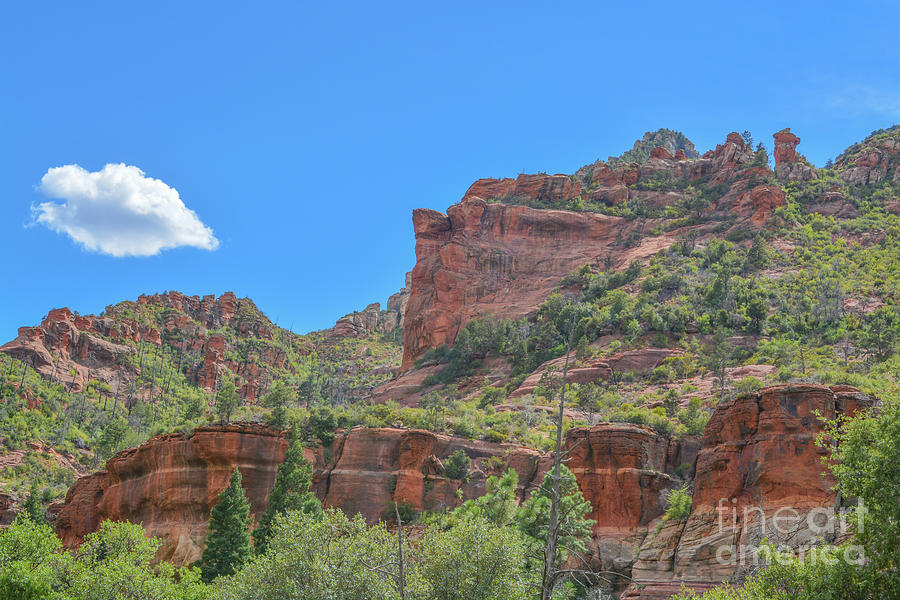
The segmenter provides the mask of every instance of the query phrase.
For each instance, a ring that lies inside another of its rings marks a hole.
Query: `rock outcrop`
[[[682,583],[702,589],[740,575],[753,565],[740,552],[747,552],[764,538],[773,543],[797,547],[818,536],[833,540],[837,533],[829,522],[820,531],[818,518],[833,511],[835,504],[832,479],[822,463],[824,451],[816,445],[815,437],[823,429],[819,416],[832,420],[838,414],[849,415],[872,404],[869,399],[850,386],[828,387],[804,384],[775,386],[720,404],[711,416],[696,460],[692,510],[688,519],[664,523],[658,532],[648,535],[638,551],[630,576],[641,585],[632,588],[628,597],[652,600],[665,598],[678,591]]]
[[[796,152],[796,148],[801,140],[791,132],[789,127],[773,134],[774,146],[775,172],[782,181],[809,181],[818,178],[817,170],[800,154]]]
[[[398,292],[390,296],[387,303],[386,310],[381,310],[381,306],[378,302],[368,305],[364,310],[351,313],[340,318],[327,334],[333,337],[364,337],[377,332],[390,333],[402,327],[406,307],[410,294],[410,281],[411,273],[406,273],[406,286]]]
[[[877,132],[862,142],[851,147],[835,161],[834,167],[838,170],[842,179],[850,185],[876,185],[889,180],[895,184],[900,184],[900,136],[900,128],[894,127],[887,131]]]
[[[236,466],[241,470],[244,488],[255,517],[264,510],[277,469],[288,443],[281,433],[260,425],[236,424],[198,428],[190,435],[175,433],[155,437],[138,447],[121,452],[107,462],[106,469],[78,480],[67,494],[56,520],[56,531],[66,546],[76,546],[105,519],[126,520],[142,524],[147,534],[158,537],[164,542],[157,557],[179,564],[187,564],[199,559],[211,509]]]
[[[613,206],[627,201],[662,209],[685,199],[683,186],[666,187],[659,182],[691,181],[718,191],[712,210],[736,216],[741,222],[758,228],[786,201],[781,187],[764,181],[775,178],[766,166],[751,166],[754,153],[738,133],[730,133],[724,143],[700,158],[686,158],[684,148],[678,158],[666,147],[653,148],[645,164],[610,164],[599,162],[582,168],[574,175],[521,175],[516,179],[481,179],[471,186],[461,202],[450,207],[446,215],[433,210],[417,208],[412,215],[416,241],[416,263],[410,279],[410,293],[403,322],[404,346],[402,369],[409,369],[425,350],[453,342],[460,329],[473,319],[490,315],[496,318],[518,318],[531,314],[567,273],[586,264],[610,263],[617,269],[632,260],[645,258],[666,247],[675,237],[661,236],[643,243],[641,232],[654,226],[654,219],[642,222],[602,214],[549,208],[581,196]],[[545,208],[534,208],[520,204],[524,200]],[[632,236],[641,241],[636,250]]]
[[[595,522],[589,559],[594,567],[618,572],[638,583],[627,591],[628,598],[657,599],[676,593],[682,583],[701,589],[741,574],[742,565],[729,559],[728,549],[756,544],[763,538],[795,547],[808,541],[817,533],[806,519],[834,507],[833,481],[824,469],[815,437],[822,427],[819,416],[851,415],[872,402],[853,387],[806,385],[777,385],[718,405],[702,438],[670,439],[645,426],[614,422],[570,430],[565,440],[568,464],[592,510],[590,516]],[[233,468],[239,467],[255,518],[262,512],[287,443],[282,433],[256,424],[201,427],[192,433],[161,435],[108,461],[106,470],[79,479],[66,496],[65,504],[57,508],[56,530],[66,545],[75,546],[106,517],[142,523],[148,533],[163,539],[160,557],[184,565],[200,556],[209,512]],[[326,505],[363,515],[372,523],[395,501],[407,501],[417,510],[438,510],[484,494],[487,477],[513,467],[519,475],[518,499],[523,501],[543,478],[551,463],[549,455],[519,446],[468,440],[421,430],[356,428],[338,432],[329,448],[308,449],[307,456],[315,465],[314,490]],[[693,477],[693,509],[686,519],[662,522],[667,491],[684,484],[686,477]],[[447,457],[462,449],[473,462],[466,479],[449,479],[443,465]],[[772,519],[779,510],[791,508],[797,517],[774,528]],[[630,581],[622,577],[620,590]]]
[[[411,277],[411,290],[404,319],[404,350],[402,368],[408,369],[425,350],[453,342],[459,330],[475,317],[518,318],[533,313],[567,273],[587,263],[600,264],[611,254],[616,258],[615,266],[621,266],[627,251],[628,260],[649,256],[660,249],[656,247],[625,248],[623,241],[640,224],[624,219],[600,214],[538,209],[518,205],[490,204],[479,198],[471,197],[449,208],[446,215],[433,210],[417,209],[413,214],[417,261]]]
[[[253,399],[258,395],[267,370],[283,368],[286,358],[283,352],[267,344],[259,344],[260,349],[252,361],[228,361],[229,340],[220,331],[226,330],[235,338],[253,338],[263,341],[273,341],[277,329],[248,298],[239,298],[231,291],[219,296],[187,296],[178,292],[167,292],[162,294],[142,295],[134,302],[124,302],[107,307],[102,315],[77,315],[67,308],[52,309],[37,327],[20,327],[16,339],[0,347],[0,351],[24,362],[46,379],[62,384],[70,391],[79,392],[93,379],[125,394],[138,372],[128,355],[136,358],[145,353],[159,355],[167,351],[179,366],[187,365],[187,376],[205,390],[214,390],[228,370],[240,378],[241,397]],[[128,394],[130,401],[148,391],[136,389]]]
[[[55,507],[57,533],[67,547],[76,546],[105,519],[126,520],[142,524],[148,535],[159,537],[163,543],[157,557],[181,565],[200,559],[210,511],[235,467],[240,469],[254,520],[265,510],[278,465],[282,460],[288,443],[283,433],[258,424],[234,424],[198,428],[190,434],[177,433],[157,436],[138,447],[121,452],[107,462],[105,470],[80,478],[67,494],[63,505]],[[317,466],[313,487],[326,506],[337,506],[349,514],[362,513],[371,523],[379,519],[391,502],[405,500],[418,510],[456,506],[464,500],[484,494],[487,477],[513,467],[520,476],[520,499],[540,482],[536,478],[546,470],[546,457],[538,451],[512,445],[474,441],[418,430],[357,428],[337,434],[331,447],[307,450],[307,458]],[[473,461],[466,480],[448,479],[442,462],[456,450],[463,450]]]
[[[463,201],[473,198],[480,198],[486,200],[502,200],[512,198],[519,198],[539,202],[550,203],[564,201],[578,196],[581,192],[581,186],[568,175],[558,174],[554,175],[538,174],[521,174],[515,179],[510,178],[500,179],[481,179],[472,184],[463,197]]]

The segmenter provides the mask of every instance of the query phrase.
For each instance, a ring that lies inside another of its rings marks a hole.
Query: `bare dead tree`
[[[401,600],[407,600],[406,587],[406,561],[404,552],[403,533],[403,523],[399,513],[398,503],[395,500],[394,505],[397,527],[397,555],[395,560],[389,561],[380,565],[370,565],[364,561],[362,561],[365,566],[368,570],[377,572],[383,574],[393,581]]]

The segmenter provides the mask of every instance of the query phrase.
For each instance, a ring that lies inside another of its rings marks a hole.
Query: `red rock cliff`
[[[861,408],[871,405],[871,401],[852,387],[798,384],[773,386],[719,405],[709,420],[696,462],[692,510],[689,518],[665,523],[656,534],[649,535],[638,549],[631,575],[640,586],[632,587],[627,597],[648,600],[667,598],[678,591],[683,582],[702,590],[746,570],[740,561],[739,548],[755,546],[765,537],[772,543],[796,547],[811,540],[815,534],[807,520],[811,512],[834,509],[833,480],[820,460],[825,454],[815,443],[816,435],[823,430],[816,413],[830,420],[839,414],[851,415]],[[782,508],[781,517],[790,517],[777,527],[772,518]]]
[[[533,312],[567,273],[584,264],[601,262],[633,226],[631,222],[612,216],[486,203],[483,199],[471,197],[447,209],[447,215],[429,209],[419,209],[413,212],[417,261],[411,277],[411,291],[404,320],[404,347],[403,368],[409,368],[426,349],[452,343],[460,329],[472,319],[489,314],[499,318],[518,318]]]
[[[243,483],[255,519],[264,511],[278,466],[288,443],[282,433],[257,424],[198,427],[191,435],[169,434],[153,438],[141,446],[120,453],[108,461],[105,470],[79,479],[67,494],[63,505],[57,509],[56,529],[65,546],[76,546],[105,519],[126,520],[142,524],[146,532],[163,540],[158,557],[182,565],[200,559],[210,511],[236,465],[242,471]],[[417,430],[357,428],[337,435],[327,454],[323,448],[307,450],[307,458],[316,464],[314,490],[327,506],[336,506],[350,514],[361,513],[371,522],[378,520],[392,501],[407,500],[418,510],[455,506],[467,499],[483,495],[487,477],[513,467],[520,476],[520,499],[538,482],[536,478],[546,470],[546,457],[534,450],[511,445],[468,440]],[[446,478],[442,461],[461,448],[472,460],[467,482]]]

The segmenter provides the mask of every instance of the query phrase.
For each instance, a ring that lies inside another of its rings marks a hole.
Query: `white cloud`
[[[67,165],[49,169],[37,189],[49,197],[63,202],[43,202],[32,208],[35,221],[57,232],[64,233],[87,249],[118,257],[127,256],[152,256],[165,249],[190,246],[208,250],[216,249],[219,243],[212,230],[202,222],[194,211],[187,208],[176,190],[160,180],[147,177],[140,168],[123,164],[107,164],[101,171],[90,172],[77,165]]]

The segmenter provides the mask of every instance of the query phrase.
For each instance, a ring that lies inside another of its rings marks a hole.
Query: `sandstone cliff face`
[[[630,598],[657,599],[676,593],[682,582],[703,589],[742,572],[740,564],[730,564],[719,548],[756,544],[763,538],[795,547],[811,539],[813,532],[804,518],[820,509],[834,506],[833,483],[824,470],[814,436],[822,429],[816,411],[826,418],[853,413],[872,401],[848,386],[786,385],[771,387],[717,406],[702,440],[688,437],[673,441],[644,426],[608,423],[570,430],[565,441],[568,463],[593,511],[589,516],[596,521],[589,559],[596,568],[619,571],[639,584],[626,591]],[[80,479],[67,495],[64,506],[58,507],[57,532],[67,546],[76,545],[105,518],[141,521],[148,533],[164,540],[160,557],[182,565],[198,559],[201,553],[209,511],[235,465],[241,469],[254,517],[262,512],[287,443],[281,433],[257,424],[201,427],[189,435],[164,435],[110,459],[106,470]],[[313,488],[325,505],[364,515],[370,522],[378,519],[393,501],[408,501],[418,510],[452,507],[484,493],[486,478],[512,467],[520,474],[519,500],[523,500],[540,483],[551,463],[549,456],[528,448],[468,440],[421,430],[356,428],[338,432],[330,448],[309,449],[307,456],[316,466]],[[693,472],[693,510],[687,519],[657,525],[665,510],[665,492],[681,485]],[[468,481],[448,479],[442,463],[456,450],[462,450],[473,460]],[[772,529],[772,516],[785,506],[796,510],[798,517],[784,532]]]
[[[143,525],[147,534],[161,538],[163,544],[158,557],[182,565],[199,559],[211,509],[236,465],[241,470],[244,485],[254,517],[264,510],[278,466],[288,443],[281,433],[259,425],[237,424],[198,428],[191,435],[169,434],[153,438],[141,446],[120,453],[108,461],[105,470],[78,480],[68,493],[56,521],[56,529],[65,546],[77,546],[86,534],[95,530],[104,519],[127,520]]]
[[[473,318],[490,314],[498,318],[518,318],[533,312],[567,273],[583,264],[600,262],[636,224],[617,217],[487,203],[479,198],[471,197],[448,209],[447,215],[426,209],[414,210],[413,220],[416,237],[416,264],[411,277],[411,291],[404,322],[404,352],[402,368],[409,368],[426,349],[452,343],[460,329]]]
[[[719,405],[709,421],[696,462],[692,513],[687,519],[665,523],[658,532],[649,534],[640,547],[632,569],[632,577],[645,587],[632,586],[627,597],[648,600],[665,598],[678,591],[682,583],[702,589],[746,572],[750,565],[741,562],[740,547],[756,546],[764,537],[773,543],[797,547],[819,534],[817,513],[834,508],[833,482],[821,461],[824,452],[815,444],[815,437],[823,428],[815,412],[828,419],[840,414],[851,415],[872,402],[853,388],[847,386],[788,385],[770,387]],[[825,527],[824,538],[833,540],[838,533]],[[772,518],[777,514],[782,517],[777,526]]]
[[[56,530],[65,545],[76,546],[105,519],[126,520],[142,524],[148,534],[163,540],[158,557],[182,565],[200,559],[210,511],[235,467],[240,469],[254,520],[265,510],[276,472],[288,444],[284,434],[261,425],[236,424],[197,428],[191,435],[169,434],[153,438],[141,446],[120,453],[108,461],[105,470],[80,478],[67,494],[63,506],[57,506]],[[337,506],[349,514],[362,513],[370,523],[378,520],[392,501],[409,501],[417,510],[456,506],[463,501],[484,494],[486,478],[512,467],[520,474],[520,499],[539,483],[538,477],[546,470],[547,458],[537,451],[512,445],[474,441],[417,430],[358,428],[338,433],[331,448],[308,449],[306,457],[317,466],[313,487],[325,506]],[[473,462],[467,481],[448,479],[442,461],[461,448]]]
[[[376,521],[393,502],[405,500],[418,510],[434,510],[458,506],[462,501],[483,495],[487,478],[513,467],[519,475],[519,498],[523,499],[537,485],[547,466],[547,457],[538,451],[510,444],[497,444],[454,437],[421,430],[355,428],[336,438],[331,450],[333,459],[319,470],[316,489],[326,506],[336,506],[350,514],[361,513],[370,522]],[[443,462],[457,450],[463,450],[472,461],[467,481],[453,480],[446,477]]]

